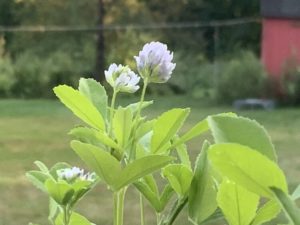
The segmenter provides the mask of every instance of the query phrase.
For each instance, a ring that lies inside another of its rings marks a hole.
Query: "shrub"
[[[45,67],[45,61],[33,54],[29,52],[25,52],[18,56],[16,60],[14,65],[15,69],[15,73],[17,81],[16,82],[13,89],[14,95],[21,97],[34,97],[38,96],[42,97],[44,95],[47,85],[49,82],[49,78],[47,69]]]
[[[170,81],[169,85],[175,93],[180,93],[178,94],[184,93],[188,94],[195,98],[210,98],[213,96],[214,78],[213,76],[214,72],[214,65],[206,61],[202,55],[185,55],[180,53],[175,55],[175,57],[177,64],[176,68],[174,72],[174,75]]]
[[[218,101],[223,102],[231,102],[236,99],[245,98],[258,98],[262,97],[264,93],[264,89],[266,82],[266,75],[264,71],[263,67],[258,58],[256,58],[254,54],[250,52],[243,52],[238,58],[232,59],[229,63],[225,64],[219,75],[217,82],[216,95]]]
[[[12,64],[10,58],[6,57],[1,57],[0,55],[0,95],[1,97],[5,97],[10,96],[11,92],[10,91],[16,80],[14,76],[14,72]]]
[[[288,72],[283,74],[283,85],[284,91],[283,89],[284,95],[284,102],[288,104],[295,105],[299,105],[300,103],[300,67],[298,67],[293,69],[288,71]]]
[[[46,58],[42,58],[35,54],[31,52],[25,52],[18,56],[14,64],[15,68],[16,81],[13,90],[15,96],[32,98],[39,97],[53,97],[51,89],[58,84],[63,83],[73,85],[75,80],[78,80],[79,75],[85,72],[80,64],[76,64],[73,60],[68,53],[64,53],[63,51],[56,51],[51,54]]]
[[[15,82],[14,72],[12,63],[10,58],[4,52],[4,43],[5,45],[4,39],[1,39],[0,37],[0,97],[6,97],[10,95],[10,92],[11,88]]]

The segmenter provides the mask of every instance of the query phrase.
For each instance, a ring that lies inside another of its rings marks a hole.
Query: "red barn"
[[[277,80],[278,80],[283,71],[285,63],[288,61],[286,60],[293,58],[300,64],[300,0],[261,0],[261,14],[263,18],[262,23],[262,60],[266,68],[267,72]]]

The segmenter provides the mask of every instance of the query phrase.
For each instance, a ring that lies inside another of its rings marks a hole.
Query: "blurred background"
[[[259,5],[259,1],[224,1],[220,0],[206,1],[193,0],[165,1],[127,0],[123,1],[107,0],[68,0],[64,1],[20,0],[1,0],[0,7],[0,25],[1,45],[0,72],[0,93],[1,97],[28,98],[54,97],[51,88],[59,83],[64,83],[76,85],[79,76],[92,77],[103,81],[103,72],[112,62],[128,64],[135,69],[134,57],[145,43],[151,41],[160,41],[168,44],[169,48],[174,51],[177,68],[172,81],[163,87],[152,87],[152,92],[158,94],[190,94],[197,98],[217,98],[223,96],[223,93],[216,93],[217,83],[222,83],[229,79],[238,78],[241,82],[244,78],[232,77],[241,75],[229,75],[233,69],[236,74],[249,60],[252,65],[242,72],[253,73],[256,79],[261,79],[262,72],[258,57],[260,52],[261,27]],[[255,97],[262,94],[260,87],[248,86],[256,89],[249,93],[239,93],[251,95]],[[224,101],[231,101],[232,96],[224,96]]]
[[[280,163],[288,178],[292,188],[300,182],[300,157],[299,153],[300,137],[300,110],[298,106],[300,102],[300,62],[298,54],[300,50],[300,4],[294,0],[160,0],[0,0],[0,225],[26,224],[31,221],[47,225],[47,198],[32,186],[25,178],[25,171],[34,168],[33,162],[40,159],[49,166],[58,161],[65,161],[77,165],[82,165],[74,153],[70,150],[68,132],[78,122],[54,97],[52,88],[59,84],[67,84],[77,87],[79,77],[92,77],[104,83],[104,70],[112,63],[127,64],[136,71],[134,57],[146,42],[159,41],[167,44],[169,49],[174,52],[174,60],[177,66],[169,82],[162,85],[150,85],[148,92],[148,99],[155,98],[156,105],[145,113],[152,118],[170,107],[192,107],[192,115],[185,129],[209,114],[237,110],[231,106],[235,100],[253,98],[261,100],[274,99],[279,107],[273,110],[245,110],[237,113],[256,119],[267,128],[276,146],[280,159]],[[85,201],[79,210],[97,224],[111,224],[111,197],[105,187],[98,187]],[[133,189],[128,195],[130,208],[125,212],[131,215],[127,224],[138,224],[137,195]],[[192,156],[197,156],[202,143],[201,139],[190,143],[189,148]],[[123,104],[136,100],[137,96],[132,99],[125,96],[118,103]],[[150,213],[147,218],[149,224],[154,224],[154,218]],[[184,217],[178,224],[186,224]]]

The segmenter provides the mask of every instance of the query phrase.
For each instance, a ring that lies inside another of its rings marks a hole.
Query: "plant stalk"
[[[123,225],[123,221],[124,205],[124,201],[125,195],[127,188],[128,187],[124,187],[124,188],[117,192],[114,192],[113,196],[114,198],[114,225]]]
[[[188,202],[188,198],[187,197],[177,201],[171,211],[167,219],[161,223],[159,224],[164,225],[172,225],[184,207],[187,203]]]
[[[69,225],[70,219],[69,211],[67,206],[63,207],[63,221],[64,225]]]
[[[113,92],[112,101],[111,99],[110,114],[110,121],[109,132],[108,132],[111,136],[112,130],[112,125],[114,113],[115,102],[116,98],[118,92],[114,89]]]
[[[140,217],[141,225],[145,225],[144,210],[144,208],[143,197],[141,193],[139,194],[140,196]]]
[[[142,107],[144,100],[146,91],[148,84],[148,78],[145,78],[144,81],[143,87],[139,104],[138,109],[136,115],[134,119],[134,125],[132,129],[132,138],[133,136],[132,142],[132,146],[135,146],[136,142],[135,137],[139,119],[140,119]],[[135,149],[136,148],[132,147],[129,153],[129,162],[135,158]]]
[[[146,91],[148,84],[148,78],[145,78],[144,81],[142,92],[140,101],[136,117],[136,120],[137,122],[140,117],[140,115],[141,111],[145,96]]]

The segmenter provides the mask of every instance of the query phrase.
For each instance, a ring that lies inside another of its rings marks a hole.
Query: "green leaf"
[[[292,197],[293,200],[296,200],[300,198],[300,185],[298,185],[296,189],[294,191],[291,197]]]
[[[174,146],[177,146],[182,144],[200,135],[209,130],[209,125],[208,127],[207,119],[205,119],[199,122],[193,127],[188,131],[181,137],[175,141]]]
[[[148,175],[143,177],[142,179],[154,193],[158,195],[159,194],[158,187],[156,181],[153,176],[154,175],[150,174]]]
[[[167,184],[164,188],[160,196],[160,203],[161,211],[164,210],[167,204],[173,195],[175,193],[173,188],[172,188],[170,184]]]
[[[136,139],[138,140],[148,133],[152,131],[154,123],[157,121],[155,120],[149,120],[151,121],[146,121],[141,124],[140,125],[137,130],[136,133]]]
[[[256,215],[254,219],[251,223],[250,225],[260,225],[273,219],[279,214],[281,210],[280,206],[277,202],[276,200],[270,200],[266,203],[258,210]]]
[[[144,178],[136,182],[134,182],[134,186],[139,190],[148,201],[150,204],[155,210],[158,213],[162,212],[174,193],[174,191],[172,187],[168,184],[165,186],[160,196],[157,190],[153,190],[153,188]]]
[[[193,176],[193,172],[190,169],[190,168],[184,165],[180,164],[173,164],[166,166],[162,171],[162,175],[166,178],[167,178],[171,186],[179,196],[184,197],[189,190]]]
[[[74,211],[71,215],[69,224],[67,225],[91,225],[93,224],[84,217],[77,213],[74,213]],[[64,218],[62,213],[60,213],[57,218],[55,222],[55,225],[65,225],[63,221],[63,217]]]
[[[139,179],[143,177],[156,171],[157,170],[162,168],[175,159],[173,157],[158,155],[150,155],[142,158],[140,158],[130,163],[124,168],[120,174],[118,174],[119,178],[115,184],[114,187],[115,190],[118,190],[127,185],[134,182]]]
[[[219,187],[217,198],[218,205],[221,209],[226,219],[230,225],[249,225],[252,220],[255,216],[256,212],[259,202],[259,196],[236,184],[228,180],[224,180]]]
[[[100,83],[93,79],[89,78],[90,79],[82,78],[79,81],[79,86],[78,88],[81,93],[89,99],[101,114],[105,122],[107,115],[107,110],[108,98],[105,89]]]
[[[44,186],[45,181],[51,177],[49,175],[39,171],[30,171],[26,173],[26,177],[30,180],[33,185],[44,192],[46,192],[46,190]]]
[[[176,151],[181,163],[185,165],[189,168],[191,168],[191,164],[186,144],[182,143],[184,144],[177,145],[176,147]],[[178,137],[175,137],[173,141],[174,142],[176,142],[178,139]]]
[[[97,146],[101,148],[103,148],[103,145],[105,145],[112,148],[117,150],[120,152],[122,152],[123,151],[121,147],[112,139],[105,133],[102,131],[98,131],[92,128],[82,127],[78,127],[73,129],[68,133],[71,135],[75,137],[80,141],[86,143]]]
[[[48,179],[45,183],[45,186],[49,194],[58,204],[62,205],[66,205],[71,199],[74,193],[74,191],[71,186],[64,181],[59,181],[57,182],[52,179]]]
[[[56,218],[59,211],[59,205],[56,203],[57,202],[50,197],[49,198],[49,213],[48,220],[52,223],[50,224],[54,224],[55,218]]]
[[[212,224],[216,223],[217,225],[217,221],[221,221],[220,220],[224,221],[224,216],[220,208],[217,208],[215,212],[209,216],[209,217],[199,224],[199,225],[206,224],[204,225],[208,224]],[[190,220],[191,222],[195,224],[194,222]]]
[[[133,115],[130,109],[128,108],[129,109],[119,107],[116,111],[114,115],[113,122],[113,131],[117,140],[118,144],[123,147],[125,147],[126,146],[129,139],[131,133],[131,129],[133,124]]]
[[[258,151],[272,160],[277,162],[277,158],[274,147],[269,136],[264,128],[259,124],[255,121],[247,118],[241,117],[234,117],[226,115],[217,115],[213,116],[208,116],[208,123],[211,130],[216,143],[236,143],[247,146],[253,149]]]
[[[71,144],[72,149],[76,152],[81,159],[94,171],[95,171],[98,176],[108,184],[108,185],[113,186],[116,181],[117,180],[118,180],[121,175],[121,167],[119,161],[115,158],[109,153],[98,147],[88,144],[77,141],[72,141]]]
[[[103,142],[99,140],[99,139],[97,136],[97,130],[93,129],[94,128],[82,127],[75,127],[77,128],[73,128],[69,133],[72,137],[76,138],[76,140],[93,145],[101,147],[105,147],[103,145]]]
[[[151,151],[154,153],[159,153],[163,148],[174,136],[181,127],[183,124],[190,111],[189,109],[173,109],[171,110],[166,112],[161,115],[157,120],[154,125],[153,130],[153,135],[151,141]]]
[[[156,212],[160,212],[164,209],[161,208],[160,200],[158,194],[152,191],[150,186],[149,185],[143,181],[136,181],[138,182],[134,182],[134,185],[139,191],[148,201],[153,208],[154,208]]]
[[[140,139],[138,143],[138,145],[136,151],[136,158],[140,158],[145,156],[151,154],[151,149],[150,151],[151,144],[151,140],[153,133],[154,132],[150,131],[142,137]]]
[[[216,144],[210,147],[208,153],[209,159],[212,163],[215,168],[220,174],[229,179],[249,190],[259,195],[270,198],[273,198],[273,194],[269,187],[272,186],[280,188],[286,192],[287,192],[287,185],[285,177],[282,171],[275,162],[271,160],[257,151],[254,150],[249,147],[238,144],[232,143],[225,143],[223,144]]]
[[[65,85],[59,85],[53,89],[56,95],[60,100],[65,105],[78,117],[91,126],[97,129],[101,130],[105,130],[105,124],[104,120],[102,116],[97,109],[90,101],[88,98],[83,95],[77,90],[76,90],[69,86]]]
[[[196,161],[195,168],[194,176],[191,185],[189,195],[189,216],[190,220],[194,222],[195,224],[199,224],[205,220],[214,213],[217,208],[217,204],[216,200],[217,192],[213,178],[211,174],[211,169],[207,157],[207,151],[209,147],[209,144],[206,140],[203,145],[202,149]]]
[[[46,174],[49,172],[49,171],[46,165],[40,161],[35,161],[34,163],[40,170],[42,172]]]
[[[289,220],[292,225],[299,225],[300,223],[300,210],[296,205],[294,201],[292,200],[290,196],[280,189],[276,187],[270,187],[270,188],[275,195],[277,199],[285,213],[285,214]]]
[[[141,102],[136,102],[138,103],[134,103],[127,106],[125,107],[131,110],[134,115],[138,110],[140,103]],[[142,104],[141,110],[142,109],[143,109],[153,104],[153,101],[144,101]]]

